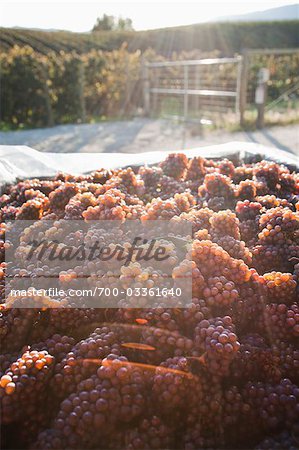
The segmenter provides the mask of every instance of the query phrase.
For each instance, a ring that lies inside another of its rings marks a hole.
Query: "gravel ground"
[[[27,145],[37,150],[51,152],[78,152],[95,153],[100,152],[111,153],[115,152],[134,153],[157,150],[176,150],[186,148],[192,148],[212,144],[217,144],[235,141],[253,142],[286,150],[299,156],[299,125],[292,125],[281,127],[274,127],[252,132],[243,132],[229,133],[224,131],[206,132],[200,136],[193,136],[188,132],[184,132],[184,126],[163,120],[155,120],[138,118],[131,121],[121,121],[92,124],[70,125],[62,125],[51,128],[18,131],[0,132],[0,144],[11,145]]]

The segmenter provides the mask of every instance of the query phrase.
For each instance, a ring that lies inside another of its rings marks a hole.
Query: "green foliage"
[[[38,55],[29,47],[25,47],[21,49],[16,47],[6,54],[2,54],[0,58],[1,66],[1,88],[0,92],[1,98],[1,121],[10,123],[16,126],[24,125],[35,126],[52,125],[51,99],[48,87],[49,83],[48,74],[48,58]]]
[[[268,83],[268,89],[267,93],[268,101],[271,102],[281,95],[297,83],[299,83],[299,53],[289,55],[253,55],[250,59],[249,82],[248,90],[247,94],[249,103],[253,103],[255,92],[257,75],[260,68],[268,67],[270,74],[270,79]]]
[[[100,51],[94,50],[85,54],[83,59],[85,78],[84,91],[84,95],[86,107],[86,113],[88,117],[96,116],[96,118],[105,114],[105,109],[106,103],[105,96],[105,69],[107,61],[105,55]]]
[[[96,23],[94,26],[92,31],[110,31],[114,29],[115,25],[115,20],[114,16],[113,16],[105,14],[101,17],[97,18]]]
[[[51,84],[51,89],[53,93],[53,105],[55,121],[57,123],[71,123],[85,121],[85,102],[83,88],[84,90],[84,70],[82,58],[75,53],[65,54],[62,52],[58,58],[52,54],[49,59],[50,60],[52,69],[50,74]]]
[[[137,102],[133,95],[140,78],[140,52],[129,53],[125,46],[111,52],[92,51],[80,56],[74,52],[68,53],[61,52],[57,54],[52,52],[45,56],[28,47],[21,48],[16,46],[8,52],[0,53],[1,77],[1,97],[0,122],[7,123],[15,127],[38,127],[61,123],[75,123],[83,122],[97,116],[115,116],[137,107]]]
[[[117,30],[126,31],[133,31],[133,29],[132,20],[128,18],[124,18],[120,17],[117,19],[113,16],[105,14],[101,17],[97,18],[96,23],[93,28],[92,30],[93,32],[98,31],[113,31]]]
[[[74,33],[66,31],[48,31],[24,29],[0,28],[0,50],[7,50],[15,45],[23,46],[29,45],[37,51],[46,54],[52,51],[58,52],[62,51],[69,52],[85,53],[93,49],[100,50],[111,50],[119,48],[123,42],[127,42],[130,51],[140,50],[144,51],[149,48],[153,48],[158,53],[168,57],[174,52],[191,51],[195,49],[209,52],[217,49],[226,56],[240,51],[244,48],[274,48],[299,47],[298,20],[288,21],[244,23],[211,23],[136,32],[127,30],[127,26],[123,27],[120,22],[117,30],[109,31],[98,31],[94,33]]]

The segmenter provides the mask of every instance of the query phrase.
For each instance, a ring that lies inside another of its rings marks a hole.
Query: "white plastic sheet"
[[[0,146],[0,187],[8,183],[12,183],[19,179],[39,177],[51,177],[60,171],[72,174],[84,174],[102,168],[109,169],[123,167],[157,163],[164,159],[169,152],[148,152],[136,154],[110,153],[58,153],[40,152],[29,147],[25,146]],[[299,158],[295,155],[289,153],[272,147],[267,147],[259,144],[239,142],[233,142],[224,144],[215,145],[181,151],[190,157],[201,156],[211,158],[228,157],[238,157],[243,161],[248,161],[253,155],[261,155],[264,159],[276,161],[280,163],[287,164],[298,170],[299,170]]]

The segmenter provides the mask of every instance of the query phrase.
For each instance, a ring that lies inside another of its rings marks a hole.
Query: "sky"
[[[118,17],[130,17],[133,21],[133,25],[136,30],[159,28],[205,22],[222,16],[237,15],[255,11],[259,11],[288,4],[295,3],[295,0],[256,0],[246,1],[242,0],[231,2],[226,0],[216,1],[212,0],[198,1],[175,2],[166,0],[161,1],[157,0],[132,2],[124,1],[95,1],[54,0],[50,1],[42,0],[35,1],[15,0],[6,1],[2,0],[0,4],[0,25],[6,27],[17,27],[68,30],[78,32],[83,32],[91,30],[98,16],[102,16],[104,13]]]

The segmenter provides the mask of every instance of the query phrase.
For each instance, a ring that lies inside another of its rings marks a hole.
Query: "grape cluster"
[[[228,235],[221,237],[213,237],[213,241],[217,243],[221,247],[232,257],[236,259],[242,259],[249,267],[252,262],[252,254],[248,247],[247,248],[245,242]]]
[[[244,180],[239,183],[236,188],[235,193],[237,198],[241,200],[250,201],[254,200],[255,196],[256,198],[257,191],[255,183],[253,180]]]
[[[89,207],[93,207],[97,205],[97,200],[91,192],[86,192],[77,194],[69,200],[68,204],[65,207],[65,214],[64,218],[70,220],[82,220],[83,217],[82,214]]]
[[[128,431],[125,435],[125,439],[124,447],[129,450],[137,450],[142,449],[146,450],[157,449],[157,450],[162,449],[173,448],[175,444],[174,430],[163,422],[160,417],[154,415],[151,417],[142,419],[140,423],[136,427]]]
[[[56,212],[56,211],[62,213],[63,212],[65,207],[68,203],[70,199],[78,193],[78,188],[76,184],[70,182],[66,182],[49,194],[49,207],[51,211]]]
[[[25,180],[7,188],[0,198],[0,407],[4,449],[21,448],[34,450],[93,449],[129,450],[154,449],[276,449],[293,450],[298,448],[299,382],[299,206],[299,177],[284,166],[266,160],[250,164],[224,159],[212,160],[175,153],[158,165],[114,170],[97,170],[90,174],[77,176],[60,173],[52,180]],[[36,266],[26,260],[30,241],[38,236],[53,242],[65,234],[64,245],[76,250],[81,239],[88,247],[97,242],[126,250],[130,237],[117,226],[136,220],[145,238],[150,232],[151,220],[162,220],[170,223],[171,236],[158,236],[157,243],[163,243],[171,256],[167,263],[168,277],[165,272],[165,262],[143,266],[137,260],[128,265],[120,263],[119,280],[115,279],[117,257],[107,261],[79,261],[63,270],[42,262]],[[5,295],[13,280],[6,275],[8,271],[25,279],[32,272],[35,278],[57,276],[57,286],[80,288],[84,281],[90,287],[153,288],[162,280],[163,287],[177,286],[183,288],[190,280],[190,297],[172,307],[172,296],[152,297],[150,307],[146,306],[148,297],[123,294],[114,307],[92,308],[83,295],[75,298],[63,294],[58,299],[44,296],[37,307],[35,297]],[[15,264],[5,262],[5,251],[13,245],[8,236],[8,223],[15,220],[18,227],[21,219],[34,221],[21,235],[16,254],[22,268],[18,273]],[[94,220],[114,220],[108,230],[95,227]],[[77,231],[64,232],[73,220],[80,220]],[[182,225],[190,225],[190,230],[184,238],[179,231]],[[180,241],[181,260],[174,243]]]
[[[200,401],[199,391],[201,388],[200,380],[196,376],[191,374],[187,358],[181,357],[174,357],[166,360],[157,367],[153,381],[152,392],[154,402],[157,403],[159,409],[163,415],[167,415],[172,411],[178,411],[182,416],[188,409],[188,403],[192,401],[192,397],[196,393],[198,396],[196,401]]]
[[[239,221],[235,214],[229,210],[224,210],[214,214],[210,219],[211,229],[212,236],[231,236],[236,239],[240,239]]]
[[[234,188],[231,179],[227,176],[220,173],[215,172],[213,173],[209,173],[205,176],[203,185],[199,189],[199,194],[204,195],[202,194],[207,193],[209,197],[224,197],[225,199],[229,199],[234,198]]]
[[[120,345],[116,333],[112,330],[106,327],[99,329],[97,329],[87,338],[79,342],[75,345],[65,354],[60,363],[56,365],[54,378],[52,384],[58,396],[63,398],[66,392],[70,393],[74,391],[78,383],[92,374],[101,362],[101,360],[109,355],[109,354],[120,355]]]
[[[286,304],[290,304],[296,300],[297,294],[296,296],[297,285],[296,281],[291,273],[287,273],[277,272],[273,271],[273,272],[263,274],[263,279],[265,280],[268,291],[269,300],[272,302],[283,302]]]
[[[54,357],[46,351],[37,352],[39,351],[31,350],[33,351],[26,351],[22,356],[12,363],[0,380],[1,422],[5,424],[17,421],[22,417],[23,410],[27,408],[27,414],[29,408],[34,410],[44,399],[47,392],[47,385],[54,366]]]
[[[145,213],[141,216],[141,220],[145,221],[148,220],[160,220],[158,219],[168,220],[175,216],[179,216],[182,212],[188,212],[195,203],[195,198],[189,193],[187,192],[183,194],[176,193],[174,197],[167,200],[163,200],[160,198],[153,199],[146,207]]]
[[[181,179],[184,175],[188,166],[188,160],[187,156],[181,153],[176,154],[174,153],[175,154],[170,154],[160,165],[165,175],[170,176],[176,179]]]
[[[263,319],[268,330],[271,335],[280,340],[288,339],[292,341],[292,338],[299,338],[299,306],[297,302],[296,302],[288,306],[284,303],[271,303],[266,305]]]
[[[298,446],[298,444],[297,440],[293,437],[291,433],[287,431],[283,431],[277,435],[266,438],[262,441],[256,446],[256,450],[297,450]]]
[[[219,376],[227,374],[230,366],[231,362],[240,348],[240,344],[237,339],[231,317],[227,316],[222,318],[218,317],[202,321],[195,327],[195,346],[201,350],[203,354],[203,361],[208,370],[212,373]]]

